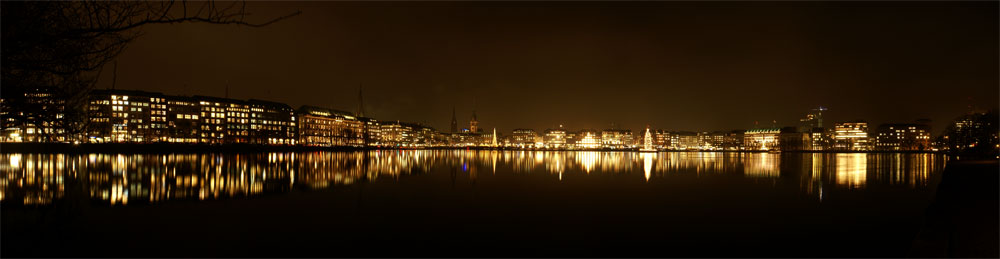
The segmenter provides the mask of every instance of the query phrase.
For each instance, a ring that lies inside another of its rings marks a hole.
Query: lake
[[[381,151],[223,154],[0,154],[0,199],[2,203],[2,256],[143,257],[410,257],[641,256],[664,257],[905,257],[921,227],[947,158],[940,154],[846,153],[630,152],[408,150]]]

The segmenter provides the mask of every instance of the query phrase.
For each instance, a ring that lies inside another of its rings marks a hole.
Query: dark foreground
[[[548,169],[563,161],[551,154],[516,156],[506,163],[504,156],[439,152],[432,155],[452,158],[396,176],[318,188],[301,188],[315,164],[303,157],[294,183],[266,180],[260,188],[275,190],[250,197],[197,200],[179,199],[147,205],[133,199],[127,206],[112,206],[93,200],[84,185],[67,184],[63,197],[46,206],[17,206],[6,196],[2,214],[2,257],[719,257],[855,257],[954,256],[997,257],[997,162],[949,164],[945,173],[931,172],[927,186],[887,184],[896,176],[880,171],[889,165],[910,160],[889,156],[863,155],[739,154],[708,158],[691,154],[659,154],[652,164],[630,159],[631,154],[601,154],[591,169],[571,167]],[[619,170],[600,163],[607,160],[617,165],[639,163]],[[533,161],[545,168],[517,169]],[[575,155],[585,162],[593,153]],[[829,168],[811,172],[809,168]]]
[[[991,161],[975,161],[953,162],[945,170],[934,201],[927,210],[927,221],[917,238],[910,256],[915,257],[966,257],[995,258],[1000,257],[1000,209],[1000,189],[998,189],[1000,170],[997,165],[997,160]]]

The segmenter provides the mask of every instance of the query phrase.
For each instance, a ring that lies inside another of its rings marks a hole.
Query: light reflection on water
[[[200,200],[233,197],[250,197],[269,192],[285,192],[294,189],[322,189],[384,179],[394,181],[405,175],[430,173],[435,168],[459,168],[472,181],[477,181],[481,174],[497,174],[498,167],[515,175],[551,174],[561,181],[566,173],[582,178],[595,173],[630,178],[645,182],[668,181],[674,176],[736,176],[756,181],[791,179],[807,194],[823,199],[823,188],[839,188],[849,190],[860,190],[872,185],[887,185],[911,188],[926,188],[930,177],[943,170],[944,156],[932,154],[852,154],[675,152],[647,153],[586,151],[574,152],[424,150],[397,151],[224,154],[96,154],[80,155],[58,154],[0,154],[0,199],[6,204],[45,205],[72,195],[85,196],[91,200],[114,206],[142,203],[156,203],[168,200]]]

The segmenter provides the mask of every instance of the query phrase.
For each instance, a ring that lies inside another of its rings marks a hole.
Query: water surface
[[[320,257],[365,256],[650,256],[661,257],[794,256],[798,257],[905,256],[919,230],[946,159],[938,154],[862,154],[664,152],[656,153],[614,152],[565,152],[427,150],[394,151],[230,154],[0,154],[0,199],[2,203],[2,256],[158,256]]]

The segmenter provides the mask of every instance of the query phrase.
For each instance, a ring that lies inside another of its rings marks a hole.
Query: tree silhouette
[[[22,2],[4,1],[0,6],[0,24],[2,24],[0,54],[2,68],[0,72],[5,118],[1,119],[3,129],[28,125],[36,127],[47,125],[62,129],[67,136],[79,136],[86,131],[87,121],[86,113],[87,93],[93,87],[105,64],[115,59],[130,42],[142,35],[141,27],[150,24],[199,23],[224,24],[259,27],[268,25],[302,13],[298,10],[286,15],[255,23],[245,19],[248,15],[245,2],[233,2],[220,5],[213,1],[190,3],[186,1],[150,2],[140,1],[26,1]],[[42,132],[43,139],[52,140],[51,134]],[[29,96],[51,96],[50,100]]]
[[[956,122],[961,122],[963,126],[959,127],[954,123],[949,125],[937,142],[944,144],[948,149],[951,154],[969,158],[984,158],[995,159],[1000,153],[1000,132],[1000,116],[998,116],[997,110],[993,109],[986,112],[972,112],[956,119]]]

